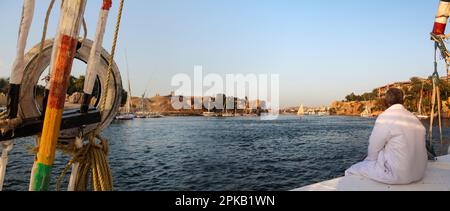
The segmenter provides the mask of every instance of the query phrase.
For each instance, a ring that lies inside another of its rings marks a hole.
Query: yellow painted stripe
[[[42,132],[40,145],[39,152],[37,156],[37,162],[46,165],[51,166],[53,163],[55,157],[55,153],[57,141],[59,136],[61,124],[62,119],[63,109],[47,108]]]

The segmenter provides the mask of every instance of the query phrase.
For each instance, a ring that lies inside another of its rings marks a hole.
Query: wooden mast
[[[47,106],[39,149],[35,163],[32,177],[31,188],[34,191],[47,191],[49,186],[51,176],[51,172],[55,156],[56,146],[60,133],[60,129],[66,94],[70,75],[78,41],[78,37],[86,4],[86,0],[73,0],[69,1],[65,1],[62,7],[58,30],[54,44],[55,52],[51,69],[50,91]]]
[[[130,114],[131,112],[131,106],[132,108],[131,102],[132,104],[131,99],[132,101],[131,86],[129,72],[129,67],[127,51],[125,53],[126,60],[127,72],[128,88],[128,95],[127,99],[128,97],[127,104],[127,113]]]
[[[424,82],[422,82],[422,87],[420,93],[420,98],[418,107],[418,111],[419,115],[422,115],[423,114],[422,109],[423,100],[424,88]]]

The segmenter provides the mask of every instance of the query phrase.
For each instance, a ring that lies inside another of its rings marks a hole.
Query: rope
[[[41,42],[40,49],[37,60],[40,61],[44,50],[46,37],[48,28],[49,19],[54,6],[55,0],[51,0],[51,1],[47,10],[44,22],[43,30],[41,38]],[[79,42],[84,43],[87,37],[87,25],[85,20],[83,17],[82,27],[83,25],[83,37],[81,41]],[[49,75],[42,80],[45,80],[47,84],[50,80],[51,76],[51,72],[49,72]],[[62,8],[65,1],[66,0],[62,0],[61,3],[60,8]]]
[[[113,68],[115,53],[117,45],[118,35],[119,33],[121,20],[124,2],[124,0],[121,0],[120,2],[119,11],[117,19],[116,24],[114,35],[113,43],[111,53],[109,60],[108,71],[107,79],[106,83],[109,84],[111,79],[111,73]],[[103,112],[105,111],[106,107],[106,100],[108,96],[108,90],[105,90],[105,96],[102,100],[102,102],[100,106],[100,111]]]
[[[438,71],[437,54],[437,50],[440,49],[439,44],[438,42],[435,42],[434,63],[434,72],[432,75],[432,81],[433,87],[431,103],[432,103],[430,120],[429,131],[429,142],[430,148],[432,148],[433,134],[433,130],[435,114],[436,104],[437,106],[437,112],[439,128],[441,146],[443,146],[443,139],[442,122],[442,118],[441,114],[442,112],[440,86],[440,77]]]
[[[44,24],[41,40],[40,52],[38,56],[38,59],[40,59],[44,48],[46,37],[48,25],[49,20],[51,13],[52,10],[55,2],[55,0],[51,0],[51,1],[47,10],[45,19]]]
[[[75,181],[75,191],[87,191],[90,183],[91,190],[96,191],[113,191],[113,182],[111,170],[110,171],[107,155],[108,157],[109,151],[108,146],[106,139],[96,136],[92,135],[89,139],[89,143],[84,146],[79,150],[78,149],[76,153],[73,157],[68,163],[58,178],[56,185],[56,191],[61,191],[61,185],[65,177],[71,166],[75,163],[79,163],[79,172]],[[100,140],[100,143],[96,143],[96,140]],[[67,151],[70,147],[66,148]],[[91,179],[89,182],[89,178]]]
[[[40,52],[38,56],[38,59],[40,59],[45,45],[46,36],[48,28],[49,19],[55,2],[55,0],[51,0],[51,1],[47,10],[44,22],[43,30],[41,40]],[[81,41],[82,44],[86,39],[87,37],[87,25],[84,17],[82,21],[83,31],[83,37]],[[65,0],[62,0],[60,7],[61,9],[63,5]]]
[[[82,45],[84,43],[87,37],[88,30],[87,29],[87,24],[84,17],[83,17],[82,21],[83,31],[83,37],[81,41],[80,41]]]
[[[439,36],[432,33],[431,32],[431,37],[434,42],[435,40],[435,48],[439,48],[439,49],[441,53],[442,58],[448,63],[449,62],[450,54],[450,53],[447,48],[445,44],[444,39],[446,39],[449,37],[445,36]]]

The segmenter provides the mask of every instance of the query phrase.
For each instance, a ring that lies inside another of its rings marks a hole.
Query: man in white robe
[[[398,185],[408,184],[422,180],[426,171],[428,160],[426,145],[426,129],[416,116],[403,107],[403,92],[399,89],[390,89],[386,94],[386,104],[391,107],[378,117],[369,142],[368,156],[364,161],[353,166],[346,171],[346,175],[356,175],[366,177],[385,184]]]

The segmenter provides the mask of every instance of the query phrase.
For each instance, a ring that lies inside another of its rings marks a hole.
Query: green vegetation
[[[421,92],[423,89],[422,110],[425,113],[430,113],[432,105],[431,104],[433,86],[432,82],[431,77],[426,80],[422,80],[418,78],[414,77],[415,78],[411,78],[411,84],[402,88],[405,94],[405,105],[410,111],[418,112],[419,105],[421,96]],[[442,101],[448,101],[450,96],[450,85],[449,81],[445,80],[440,80],[440,87],[441,97],[440,95]]]
[[[128,92],[123,89],[122,90],[121,96],[122,95],[121,107],[124,107],[127,102],[128,96]]]
[[[2,93],[6,94],[8,92],[9,80],[10,79],[0,78],[0,93]]]
[[[67,94],[71,95],[77,92],[83,92],[84,84],[85,80],[85,76],[80,76],[79,78],[73,77],[75,76],[70,76],[68,90],[67,89]]]
[[[431,77],[426,80],[415,77],[413,77],[408,84],[403,84],[399,86],[405,94],[405,102],[404,104],[407,109],[413,112],[418,112],[422,92],[422,112],[426,114],[431,111],[431,102],[433,87]],[[385,110],[383,100],[379,98],[378,93],[378,89],[376,89],[371,92],[360,95],[353,93],[346,96],[344,101],[348,102],[375,101],[379,101],[376,103],[377,107],[372,109],[376,110]],[[445,101],[449,100],[450,94],[450,82],[445,80],[440,80],[441,101]]]
[[[369,101],[376,100],[378,97],[378,90],[373,90],[373,92],[369,93],[365,93],[361,95],[355,95],[355,93],[351,93],[351,94],[346,96],[345,98],[346,100],[344,101],[348,102],[357,101],[357,102],[364,101]]]

